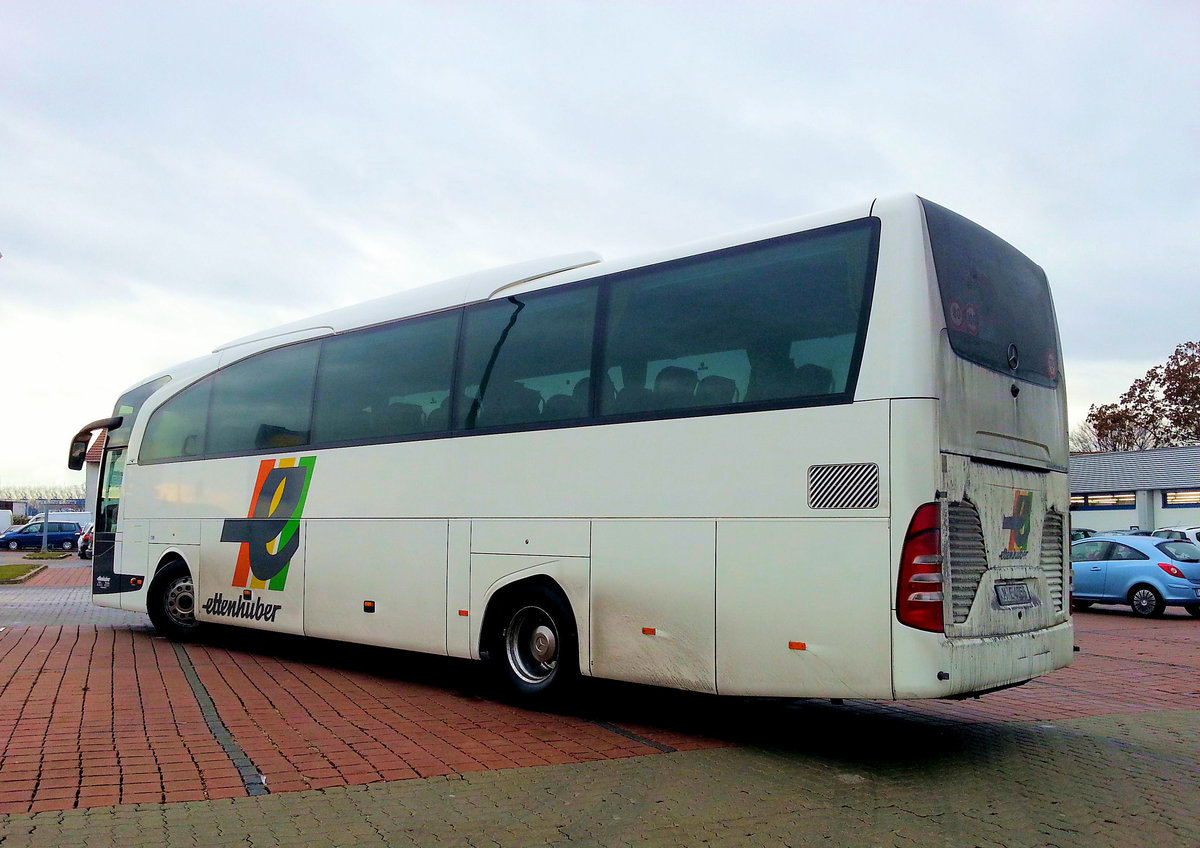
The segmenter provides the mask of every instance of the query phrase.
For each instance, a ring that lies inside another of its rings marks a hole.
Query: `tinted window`
[[[1145,560],[1150,558],[1141,552],[1129,546],[1122,544],[1114,543],[1108,558],[1114,561]]]
[[[1009,244],[977,224],[929,201],[922,199],[951,347],[959,356],[989,368],[1049,386],[1057,385],[1059,364],[1057,331],[1049,288],[1043,270]],[[1008,362],[1010,344],[1017,346],[1018,366],[1014,372]]]
[[[214,375],[205,453],[215,454],[298,447],[309,443],[313,388],[320,343],[309,342],[278,349],[254,356],[221,370]]]
[[[1158,544],[1157,548],[1170,557],[1176,560],[1186,562],[1200,562],[1200,548],[1189,541],[1171,541]]]
[[[199,456],[203,453],[209,401],[213,379],[210,377],[186,388],[163,404],[152,414],[145,431],[139,454],[139,462],[150,462],[158,460]]]
[[[1106,551],[1110,543],[1106,541],[1086,541],[1073,544],[1071,548],[1071,562],[1084,562],[1099,561],[1103,559]]]
[[[107,434],[106,447],[111,448],[127,446],[130,434],[138,412],[150,395],[169,382],[171,378],[167,376],[163,376],[133,389],[121,396],[114,407],[113,416],[121,416],[123,420],[121,425]]]
[[[326,339],[319,366],[312,441],[320,443],[393,437],[449,429],[449,396],[459,317],[456,312]]]
[[[612,282],[604,352],[605,384],[599,388],[602,413],[640,413],[802,399],[849,400],[857,374],[873,276],[878,221],[870,219],[813,232],[734,248],[622,275]]]
[[[466,309],[459,385],[464,393],[457,403],[456,427],[468,429],[580,418],[588,415],[588,399],[597,291],[595,285],[562,291],[516,296]]]

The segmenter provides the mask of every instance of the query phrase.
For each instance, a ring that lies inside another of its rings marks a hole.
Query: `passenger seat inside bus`
[[[790,361],[782,366],[770,360],[762,360],[752,368],[746,396],[747,401],[768,400],[827,394],[832,393],[833,377],[830,369],[810,363],[797,367],[792,366]]]
[[[376,425],[379,435],[388,436],[406,435],[421,432],[426,429],[425,414],[420,406],[408,403],[392,403],[386,405],[376,413],[377,420]]]
[[[716,406],[733,404],[737,399],[737,385],[733,379],[717,375],[709,375],[700,380],[695,390],[694,400],[695,406]]]
[[[677,366],[666,366],[656,375],[654,385],[654,409],[670,409],[688,406],[692,404],[698,380],[697,373],[693,370]]]
[[[535,421],[540,417],[542,400],[540,393],[523,385],[515,380],[509,380],[489,385],[484,396],[476,422],[479,427],[497,426]]]
[[[542,415],[543,420],[558,420],[582,417],[585,413],[586,407],[582,407],[572,395],[558,394],[550,397],[543,402]]]
[[[572,396],[575,400],[581,417],[587,416],[590,403],[591,377],[583,377],[575,385],[572,392]],[[601,396],[599,400],[599,412],[604,413],[613,411],[614,405],[617,395],[614,383],[608,375],[604,375],[601,385]]]

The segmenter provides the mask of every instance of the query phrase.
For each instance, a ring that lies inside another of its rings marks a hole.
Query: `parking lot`
[[[141,614],[96,609],[88,602],[87,571],[68,558],[21,586],[0,586],[0,845],[116,844],[277,845],[1117,845],[1192,846],[1200,840],[1200,622],[1181,613],[1146,622],[1117,607],[1078,614],[1075,665],[1025,686],[970,701],[879,704],[726,699],[589,681],[573,705],[557,713],[530,712],[499,701],[476,664],[230,629],[183,648],[156,637]]]

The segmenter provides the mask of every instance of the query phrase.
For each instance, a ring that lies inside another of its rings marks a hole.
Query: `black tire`
[[[68,540],[64,540],[60,546],[63,551],[71,551],[74,547],[74,543]]]
[[[1149,584],[1138,584],[1131,589],[1127,600],[1135,614],[1141,617],[1150,618],[1162,617],[1165,607],[1165,603],[1160,593]]]
[[[517,699],[530,704],[544,704],[563,699],[574,686],[578,678],[578,642],[575,621],[567,601],[558,591],[542,585],[534,585],[509,598],[501,609],[490,645],[489,659],[502,686]]]
[[[14,539],[9,541],[7,545],[8,550],[13,551],[18,551],[20,546],[18,541]]]
[[[1185,610],[1192,616],[1195,617],[1200,618],[1200,604],[1189,604],[1184,606]]]
[[[91,558],[91,554],[90,549],[85,547],[79,550],[78,554],[81,559],[87,560]]]
[[[147,597],[147,610],[153,625],[160,634],[174,642],[186,642],[196,638],[202,626],[195,618],[195,591],[191,573],[183,562],[176,562],[162,569],[153,580]]]
[[[1090,601],[1075,600],[1072,604],[1074,611],[1084,611],[1093,606],[1094,602]]]

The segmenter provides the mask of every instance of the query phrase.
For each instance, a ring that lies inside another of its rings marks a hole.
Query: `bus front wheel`
[[[152,622],[158,632],[172,641],[181,642],[194,639],[200,630],[200,624],[195,617],[195,590],[190,570],[181,562],[176,562],[162,569],[152,583],[147,600],[147,609]]]
[[[523,591],[506,604],[500,619],[500,628],[493,640],[489,657],[502,683],[509,692],[526,702],[543,703],[564,696],[578,678],[578,653],[574,619],[568,605],[559,593],[545,586],[534,586]]]

